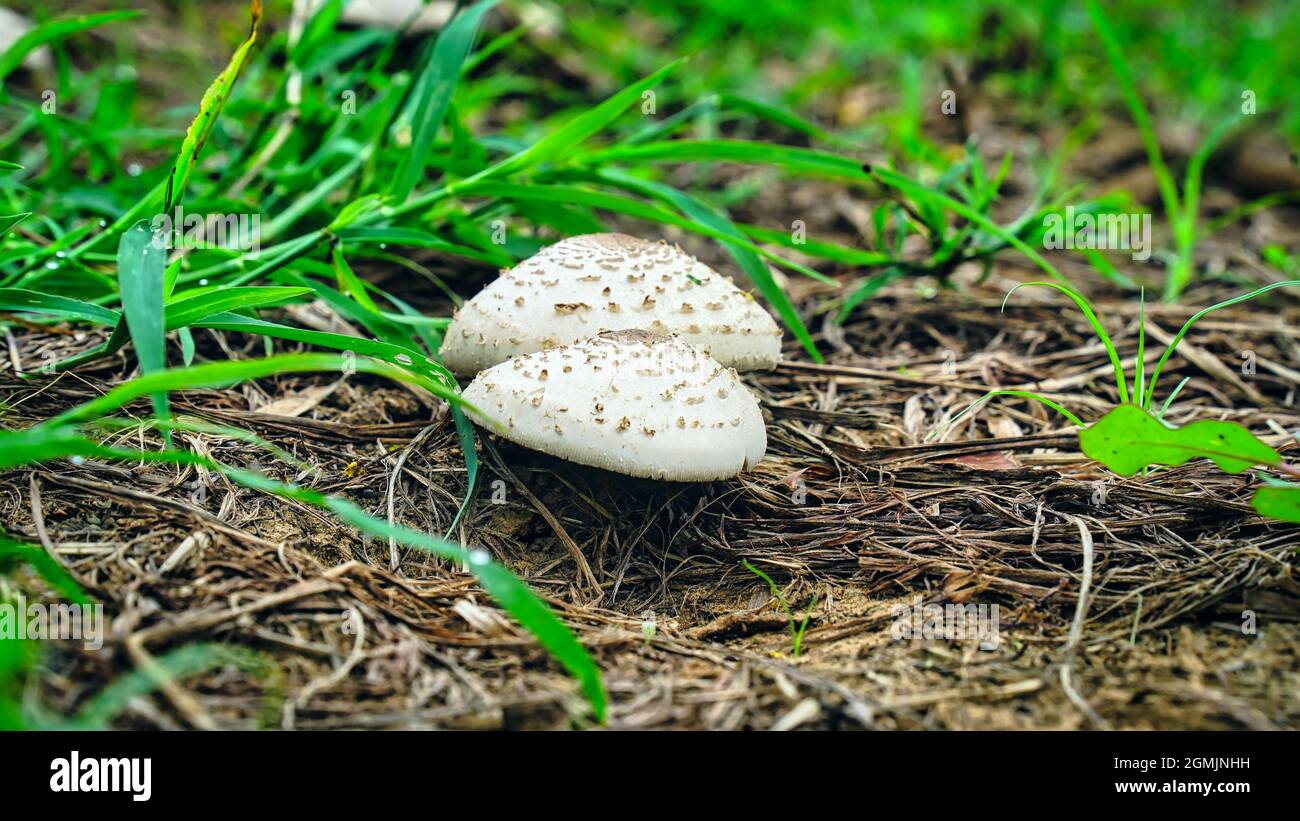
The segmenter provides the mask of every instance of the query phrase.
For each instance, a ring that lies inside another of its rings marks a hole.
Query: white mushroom
[[[638,477],[678,481],[707,481],[728,478],[759,463],[766,451],[765,427],[756,398],[740,381],[735,372],[683,341],[639,331],[608,332],[579,343],[521,356],[483,371],[462,393],[483,415],[471,415],[518,444],[572,461]]]
[[[577,236],[554,243],[502,275],[458,310],[445,335],[441,358],[456,373],[472,374],[518,355],[573,343],[606,331],[638,329],[661,335],[677,335],[684,342],[702,348],[725,366],[746,370],[772,368],[781,360],[781,331],[768,313],[726,278],[674,246],[615,233]]]

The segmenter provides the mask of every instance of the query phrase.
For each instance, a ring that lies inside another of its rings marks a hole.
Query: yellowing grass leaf
[[[252,20],[248,37],[235,52],[227,66],[217,77],[204,94],[197,114],[186,133],[179,155],[168,179],[164,200],[163,211],[170,211],[180,200],[197,157],[201,151],[247,59],[255,40],[262,13],[262,0],[253,0],[251,7]]]

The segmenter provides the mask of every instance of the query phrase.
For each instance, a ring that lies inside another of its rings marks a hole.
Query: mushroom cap
[[[685,342],[640,331],[607,332],[576,344],[520,356],[485,370],[463,391],[463,397],[483,413],[470,415],[481,424],[494,423],[500,434],[511,441],[560,458],[637,477],[677,481],[708,481],[728,478],[758,463],[766,453],[766,430],[757,400],[733,371]]]
[[[782,333],[773,319],[753,298],[724,277],[675,246],[614,233],[584,235],[561,240],[505,272],[459,309],[447,330],[440,355],[451,370],[468,376],[517,356],[579,341],[609,330],[641,329],[661,335],[676,334],[681,340],[704,350],[725,366],[745,370],[773,368],[781,359]]]

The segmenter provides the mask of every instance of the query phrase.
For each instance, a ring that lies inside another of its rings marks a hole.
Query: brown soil
[[[1019,400],[997,402],[935,444],[924,436],[989,386],[1034,386],[1092,419],[1112,400],[1105,360],[1080,319],[1049,296],[1028,293],[1003,315],[993,290],[919,298],[908,285],[871,303],[842,328],[822,327],[817,337],[829,364],[814,366],[791,347],[788,366],[749,378],[769,416],[769,458],[738,481],[689,486],[632,480],[557,461],[499,441],[481,440],[482,484],[457,537],[487,548],[550,600],[597,658],[610,693],[612,727],[1137,728],[1274,728],[1300,725],[1300,588],[1296,576],[1300,527],[1265,523],[1246,504],[1255,478],[1224,475],[1203,461],[1133,479],[1116,479],[1074,452],[1068,425]],[[457,568],[359,537],[321,512],[179,468],[55,463],[0,478],[0,521],[16,536],[45,543],[106,606],[114,627],[107,651],[89,654],[70,646],[51,656],[43,695],[57,711],[68,711],[133,664],[128,636],[146,637],[148,654],[194,639],[246,645],[276,660],[274,676],[225,671],[192,677],[151,701],[137,701],[119,724],[131,727],[566,727],[589,723],[575,684]],[[175,397],[179,413],[249,428],[317,468],[316,480],[228,438],[183,433],[183,443],[233,465],[258,461],[269,474],[346,495],[373,512],[436,534],[446,530],[466,485],[460,450],[446,415],[389,384],[351,376],[299,417],[258,414],[258,408],[334,380],[297,376]],[[1300,422],[1292,373],[1300,309],[1281,301],[1271,309],[1227,310],[1204,322],[1175,359],[1165,387],[1191,376],[1170,417],[1237,419],[1294,458]],[[28,382],[0,373],[10,425],[37,421],[128,376],[134,361],[120,358],[70,374]],[[979,640],[894,639],[895,605],[909,605],[924,602],[999,605],[1000,643],[990,651]],[[15,335],[15,356],[28,363],[92,343],[34,331]],[[801,654],[794,659],[785,614],[744,559],[775,578],[799,619],[813,607]],[[1072,650],[1068,640],[1080,593],[1084,532],[1096,548],[1085,622]],[[1127,356],[1136,349],[1133,309],[1118,302],[1101,308]],[[200,354],[240,356],[246,340],[200,333]],[[1172,332],[1187,311],[1154,307],[1152,324]],[[163,575],[158,569],[189,538],[189,555]],[[1256,374],[1240,375],[1240,350],[1256,355]],[[1254,614],[1255,633],[1242,632],[1247,610]]]

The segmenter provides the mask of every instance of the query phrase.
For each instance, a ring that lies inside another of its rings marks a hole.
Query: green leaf
[[[34,27],[18,37],[0,57],[0,82],[22,64],[25,57],[32,51],[49,42],[86,30],[103,25],[133,18],[140,15],[139,11],[117,11],[48,21]]]
[[[891,266],[862,279],[853,293],[846,298],[836,318],[837,324],[842,324],[857,306],[869,299],[885,286],[905,276],[907,272],[899,266]]]
[[[146,221],[141,221],[124,233],[120,241],[117,256],[119,285],[126,323],[143,373],[147,375],[165,368],[165,349],[164,270],[166,253],[158,237]],[[166,394],[154,395],[153,402],[156,415],[163,420],[168,416]]]
[[[207,318],[226,312],[278,305],[311,294],[311,289],[303,287],[275,286],[246,286],[242,287],[225,287],[176,300],[166,305],[165,311],[167,331],[182,328]]]
[[[349,501],[293,485],[287,485],[258,474],[228,467],[188,451],[147,452],[101,446],[75,433],[68,425],[80,420],[93,419],[155,389],[162,381],[174,389],[184,386],[210,386],[284,372],[336,369],[343,363],[339,357],[317,355],[276,357],[232,363],[212,363],[169,371],[129,382],[103,396],[27,431],[0,431],[0,467],[69,455],[90,455],[117,459],[200,465],[220,472],[241,485],[324,508],[365,533],[394,540],[429,553],[465,563],[485,590],[550,652],[579,681],[599,722],[605,722],[607,699],[598,666],[564,623],[519,579],[481,550],[468,551],[461,545],[374,518]],[[398,370],[356,363],[358,369],[403,379]],[[39,445],[39,451],[23,445]]]
[[[198,155],[201,151],[245,64],[255,40],[262,13],[262,0],[253,0],[251,7],[252,18],[248,37],[237,49],[226,66],[204,93],[196,116],[189,127],[181,146],[180,152],[167,180],[162,211],[167,212],[179,203]]]
[[[1171,426],[1151,416],[1147,411],[1132,404],[1122,404],[1113,409],[1095,423],[1079,433],[1080,446],[1085,455],[1100,462],[1121,476],[1133,476],[1149,465],[1177,466],[1199,456],[1209,459],[1227,473],[1239,473],[1257,465],[1276,465],[1281,461],[1277,452],[1259,440],[1245,427],[1233,422],[1213,420],[1200,420],[1180,428]]]
[[[0,289],[0,310],[38,313],[56,317],[79,320],[104,325],[115,325],[119,319],[119,314],[113,310],[91,303],[36,291],[14,288]]]
[[[1260,515],[1288,522],[1300,523],[1300,485],[1275,482],[1257,490],[1252,498],[1252,506]]]
[[[920,183],[892,170],[873,167],[871,173],[883,183],[905,193],[919,202],[944,207],[963,217],[1022,253],[1055,281],[1068,286],[1070,281],[1032,247],[976,209],[945,194],[928,188]]]
[[[587,139],[607,126],[682,63],[685,59],[680,59],[663,67],[637,82],[625,88],[599,104],[581,113],[534,144],[488,169],[484,176],[496,176],[514,173],[547,161],[554,162],[577,150]]]
[[[31,212],[22,212],[11,215],[0,215],[0,239],[6,234],[15,226],[31,215]]]
[[[459,14],[440,32],[429,54],[415,88],[414,109],[410,119],[414,121],[414,135],[399,164],[390,191],[397,202],[405,200],[423,173],[434,140],[442,124],[462,72],[462,67],[477,37],[484,16],[499,0],[482,0]]]
[[[478,261],[499,267],[513,266],[514,258],[495,248],[484,251],[444,240],[434,234],[418,229],[397,227],[399,228],[349,228],[338,232],[340,238],[354,244],[379,245],[399,245],[422,248]]]
[[[332,251],[332,260],[340,291],[347,293],[363,308],[375,314],[383,313],[367,292],[365,284],[358,278],[346,260],[341,245],[335,245]]]
[[[456,527],[472,500],[476,486],[479,466],[472,423],[460,408],[452,406],[451,412],[466,465],[467,485],[465,496],[446,532],[449,539],[454,532]]]
[[[860,162],[834,154],[810,149],[753,141],[719,139],[715,140],[675,140],[616,146],[583,154],[580,158],[581,162],[598,166],[614,162],[648,163],[653,162],[728,162],[746,164],[774,165],[796,174],[816,174],[865,184],[871,182],[870,176],[863,172]]]

